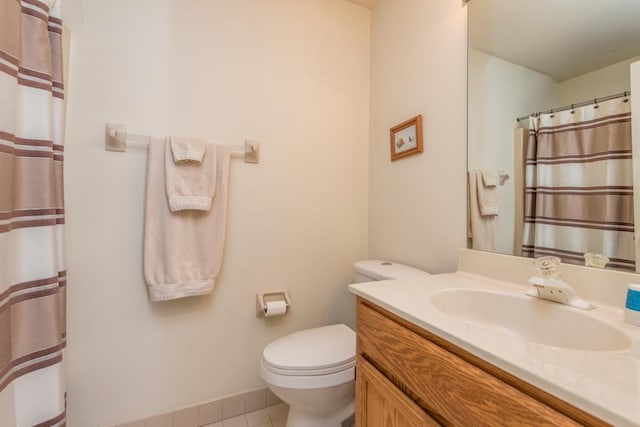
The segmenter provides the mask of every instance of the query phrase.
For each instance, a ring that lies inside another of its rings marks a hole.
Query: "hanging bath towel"
[[[216,186],[211,211],[187,210],[171,212],[165,189],[165,148],[166,140],[152,140],[149,146],[146,201],[144,248],[144,273],[151,301],[163,301],[211,293],[222,262],[226,227],[228,174],[230,158],[230,147],[226,145],[208,145],[207,152],[215,151]]]

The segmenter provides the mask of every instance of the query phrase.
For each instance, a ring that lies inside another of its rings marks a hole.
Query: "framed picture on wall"
[[[390,138],[391,160],[393,161],[408,156],[423,152],[422,123],[422,116],[419,115],[395,126],[390,129]]]

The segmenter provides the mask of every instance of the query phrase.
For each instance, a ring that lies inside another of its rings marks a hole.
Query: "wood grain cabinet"
[[[357,312],[356,427],[404,427],[441,425],[464,426],[608,426],[605,422],[537,388],[435,335],[363,299],[358,297]]]
[[[357,389],[356,393],[358,397],[357,418],[359,426],[379,427],[388,426],[408,427],[435,426],[440,425],[419,406],[361,356],[357,360]]]

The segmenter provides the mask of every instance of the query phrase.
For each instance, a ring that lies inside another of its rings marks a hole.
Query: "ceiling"
[[[558,82],[640,55],[640,0],[472,0],[469,4],[469,45],[478,50],[550,76]]]

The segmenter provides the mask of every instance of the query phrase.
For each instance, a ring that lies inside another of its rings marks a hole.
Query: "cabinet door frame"
[[[356,385],[356,427],[375,427],[379,426],[408,427],[422,427],[441,426],[432,418],[419,406],[390,381],[370,363],[361,356],[357,356]],[[384,399],[380,402],[383,407],[370,408],[370,391],[374,391]],[[375,414],[375,419],[371,419],[371,414]]]

